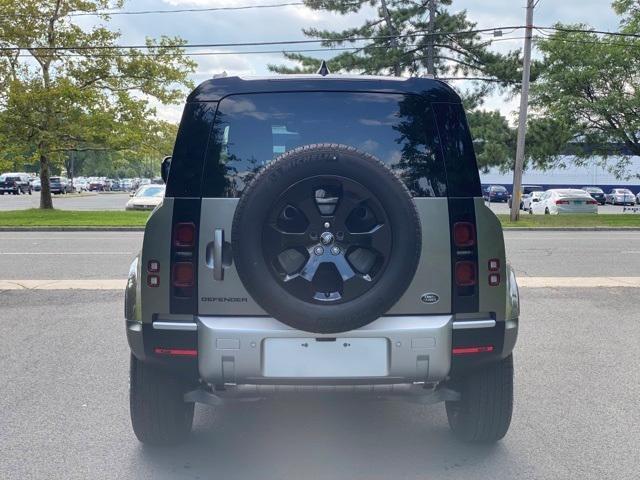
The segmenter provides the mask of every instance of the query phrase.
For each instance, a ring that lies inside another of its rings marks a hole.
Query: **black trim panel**
[[[476,263],[476,275],[478,272],[478,260],[477,239],[476,237],[473,247],[457,248],[454,243],[454,224],[460,222],[468,222],[474,225],[477,235],[474,198],[453,198],[449,197],[448,201],[450,224],[451,265],[452,291],[452,313],[473,313],[478,311],[479,305],[478,284],[468,287],[461,287],[456,285],[455,276],[455,264],[459,261],[470,261]]]

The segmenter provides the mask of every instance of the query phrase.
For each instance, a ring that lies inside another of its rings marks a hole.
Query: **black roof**
[[[430,78],[406,78],[375,76],[339,75],[281,75],[269,77],[241,78],[236,76],[215,78],[208,80],[199,85],[188,97],[188,102],[203,102],[218,101],[230,94],[277,92],[316,91],[360,91],[405,94],[420,94],[435,102],[445,102],[460,103],[461,99],[455,91],[444,82]]]

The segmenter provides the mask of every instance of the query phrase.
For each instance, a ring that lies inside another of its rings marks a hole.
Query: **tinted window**
[[[481,196],[480,179],[471,137],[462,105],[450,103],[434,103],[433,108],[435,112],[446,168],[447,175],[448,193],[450,197],[464,197]]]
[[[215,122],[213,149],[205,169],[203,195],[213,197],[238,197],[246,185],[263,167],[279,155],[299,146],[321,143],[336,143],[352,146],[373,155],[390,166],[404,182],[413,195],[426,197],[447,196],[446,176],[432,110],[429,103],[422,96],[374,93],[302,92],[227,96],[220,102]]]

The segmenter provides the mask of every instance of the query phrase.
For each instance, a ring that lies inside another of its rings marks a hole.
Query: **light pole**
[[[516,155],[513,179],[512,202],[510,216],[510,221],[518,221],[520,210],[520,203],[525,144],[526,129],[530,75],[531,53],[532,40],[533,20],[534,0],[527,0],[525,36],[524,44],[522,85],[518,128],[517,135],[517,144]]]

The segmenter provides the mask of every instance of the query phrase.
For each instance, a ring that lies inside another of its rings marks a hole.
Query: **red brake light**
[[[180,288],[188,288],[193,286],[194,282],[194,270],[192,262],[176,262],[173,267],[172,277],[174,286]]]
[[[197,350],[191,349],[168,348],[164,348],[156,347],[153,352],[159,355],[176,356],[189,357],[197,357]]]
[[[491,345],[484,346],[460,347],[454,347],[451,352],[455,355],[461,355],[472,354],[492,352],[495,348]]]
[[[458,286],[471,286],[476,284],[476,267],[474,263],[469,261],[458,261],[455,266],[455,281]]]
[[[192,223],[177,223],[174,229],[174,245],[177,247],[193,247],[195,243],[195,225]]]
[[[568,204],[571,203],[567,200],[556,200],[555,204],[558,205],[564,204]]]
[[[589,200],[588,199],[587,204],[592,205],[594,205],[598,203],[597,201],[593,200]]]
[[[458,222],[454,224],[453,229],[454,244],[458,247],[467,247],[475,245],[475,228],[473,224],[468,222]]]

